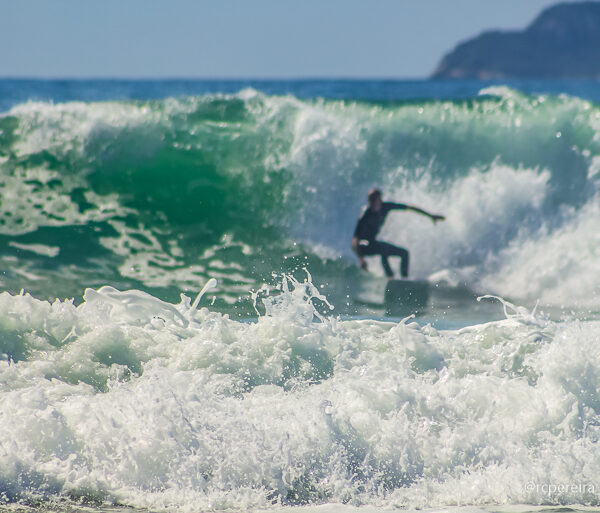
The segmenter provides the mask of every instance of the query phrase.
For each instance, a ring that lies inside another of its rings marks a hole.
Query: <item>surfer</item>
[[[388,257],[398,255],[401,259],[400,274],[404,278],[408,277],[409,259],[409,252],[405,249],[385,242],[377,241],[376,237],[384,223],[387,215],[392,210],[409,210],[427,216],[435,223],[446,218],[441,215],[432,214],[420,208],[400,203],[383,202],[381,191],[375,188],[368,192],[368,205],[363,211],[357,223],[352,241],[352,248],[359,260],[362,269],[366,271],[368,267],[364,256],[380,255],[383,268],[389,278],[393,277],[393,273],[389,264]]]

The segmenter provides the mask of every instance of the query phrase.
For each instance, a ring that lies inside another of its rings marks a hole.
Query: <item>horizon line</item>
[[[216,76],[205,77],[201,76],[140,76],[136,77],[130,76],[63,76],[8,75],[4,76],[0,76],[0,80],[25,80],[50,81],[54,80],[58,81],[62,80],[69,81],[95,81],[110,80],[133,81],[147,80],[148,81],[317,81],[321,80],[325,81],[355,81],[366,80],[389,81],[417,81],[432,80],[431,76],[417,77],[368,76],[313,76],[309,75],[303,76],[262,77],[258,76],[247,77],[225,76],[222,77]]]

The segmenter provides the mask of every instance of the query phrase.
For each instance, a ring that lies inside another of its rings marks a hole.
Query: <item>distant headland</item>
[[[460,44],[443,58],[431,78],[436,79],[496,79],[500,78],[553,79],[567,78],[572,79],[593,79],[600,80],[600,2],[589,2],[563,3],[546,9],[524,31],[489,31]]]

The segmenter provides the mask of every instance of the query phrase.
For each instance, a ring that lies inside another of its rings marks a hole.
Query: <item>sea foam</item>
[[[443,332],[411,321],[346,320],[331,315],[325,299],[310,282],[284,278],[278,290],[256,294],[260,316],[252,322],[240,322],[205,307],[194,309],[189,297],[173,305],[138,291],[88,290],[81,305],[59,300],[51,303],[25,295],[0,294],[0,476],[1,497],[8,502],[60,497],[182,511],[271,508],[289,505],[337,503],[383,507],[437,508],[469,504],[598,504],[600,461],[598,454],[600,394],[599,322],[551,321],[536,313],[505,303],[507,319]],[[548,485],[575,485],[550,492]]]

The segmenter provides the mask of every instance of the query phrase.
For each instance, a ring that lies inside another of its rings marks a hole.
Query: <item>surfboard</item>
[[[387,315],[396,316],[408,315],[422,310],[426,308],[429,300],[429,282],[425,280],[408,280],[388,279],[384,295],[384,303]]]
[[[430,297],[430,283],[426,280],[392,279],[365,274],[355,281],[352,293],[354,301],[359,304],[384,309],[386,314],[393,317],[402,317],[419,312],[427,308]]]

